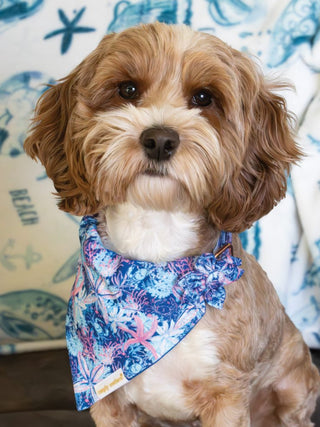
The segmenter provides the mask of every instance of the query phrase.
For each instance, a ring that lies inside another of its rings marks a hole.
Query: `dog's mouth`
[[[155,169],[147,168],[143,173],[143,175],[145,175],[153,177],[163,177],[168,176],[168,172],[166,171],[160,171]]]
[[[163,165],[149,165],[143,172],[142,174],[147,176],[154,177],[167,177],[169,176],[167,168]]]

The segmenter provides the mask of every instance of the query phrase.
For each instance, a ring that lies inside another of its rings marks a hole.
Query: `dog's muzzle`
[[[174,130],[170,128],[164,127],[153,127],[145,130],[141,133],[140,140],[146,155],[150,160],[155,160],[160,162],[168,160],[172,157],[180,143],[180,139],[178,133]]]

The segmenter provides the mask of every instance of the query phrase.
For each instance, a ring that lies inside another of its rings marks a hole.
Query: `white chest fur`
[[[110,246],[117,252],[127,257],[135,259],[156,262],[169,261],[183,256],[191,248],[195,247],[198,242],[198,237],[199,221],[196,215],[180,212],[173,212],[146,210],[128,203],[107,209],[106,213],[109,241]]]
[[[158,362],[125,386],[124,391],[126,398],[150,415],[156,417],[163,417],[170,416],[177,419],[186,419],[193,416],[184,399],[183,382],[187,380],[207,378],[219,361],[215,349],[215,335],[208,325],[205,316],[181,343]],[[110,248],[123,255],[130,258],[155,262],[169,261],[184,256],[186,252],[198,244],[199,228],[199,221],[195,215],[179,212],[147,211],[127,203],[113,208],[108,208],[106,215],[107,222],[108,244]]]

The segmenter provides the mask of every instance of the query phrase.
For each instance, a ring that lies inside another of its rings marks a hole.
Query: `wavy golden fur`
[[[173,26],[157,23],[131,28],[121,33],[106,36],[95,50],[68,76],[43,94],[37,105],[33,125],[25,144],[26,152],[43,163],[56,188],[61,209],[76,215],[99,214],[101,232],[105,242],[126,255],[157,261],[212,250],[220,229],[240,233],[272,209],[285,195],[289,167],[303,155],[293,139],[292,121],[284,99],[277,93],[286,86],[276,82],[267,82],[255,62],[211,35],[195,32],[184,26]],[[210,308],[192,333],[157,365],[154,371],[142,374],[130,384],[94,405],[92,414],[98,426],[157,426],[162,418],[174,422],[198,420],[206,427],[250,426],[261,427],[284,426],[311,427],[310,417],[319,391],[319,376],[300,334],[287,317],[271,284],[255,260],[244,252],[235,235],[235,253],[243,259],[245,275],[238,283],[228,286],[226,303],[222,312]],[[177,150],[165,161],[149,157],[141,143],[142,133],[153,128],[173,130],[179,137]],[[159,218],[170,221],[170,232],[187,236],[175,249],[161,241]],[[119,237],[128,217],[142,219],[153,220],[151,230],[131,223],[132,242]],[[134,84],[135,96],[122,96],[120,87],[128,81]],[[158,229],[159,246],[153,254],[150,242]],[[173,222],[179,213],[182,226]]]

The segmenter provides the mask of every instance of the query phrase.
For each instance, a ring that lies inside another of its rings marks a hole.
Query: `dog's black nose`
[[[140,137],[140,141],[148,158],[153,160],[162,161],[168,160],[172,156],[176,150],[180,142],[179,136],[177,132],[172,129],[165,127],[153,127],[143,131]]]

